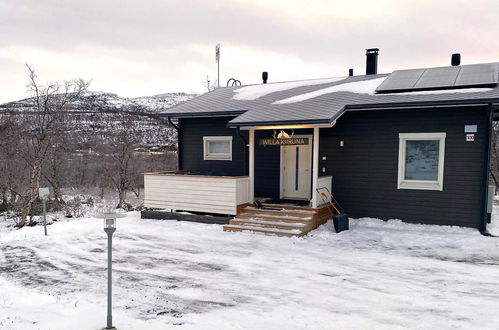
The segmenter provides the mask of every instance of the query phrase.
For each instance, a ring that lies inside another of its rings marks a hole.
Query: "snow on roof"
[[[240,100],[254,100],[274,92],[277,92],[291,89],[299,87],[316,85],[336,82],[345,79],[345,77],[337,77],[335,78],[318,79],[286,82],[265,84],[253,85],[244,87],[234,90],[235,94],[231,99]]]
[[[387,77],[379,78],[361,81],[347,83],[336,85],[304,94],[298,95],[280,100],[273,102],[273,104],[285,104],[294,103],[307,100],[313,98],[327,94],[338,92],[348,92],[366,94],[374,95],[376,89]]]

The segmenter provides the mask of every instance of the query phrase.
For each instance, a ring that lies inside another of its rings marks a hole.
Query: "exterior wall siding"
[[[351,111],[340,117],[334,127],[320,129],[320,153],[319,176],[329,175],[333,177],[332,189],[336,198],[351,217],[375,217],[383,219],[400,219],[407,222],[465,226],[478,228],[480,223],[482,176],[485,153],[487,119],[485,107],[478,107]],[[209,118],[183,118],[179,120],[180,129],[179,144],[182,149],[181,169],[230,176],[247,175],[248,163],[247,148],[235,129],[228,128],[227,123],[233,117],[213,117]],[[428,132],[446,132],[443,191],[397,189],[399,140],[399,133],[423,133]],[[258,141],[271,135],[271,131],[255,131],[255,197],[279,198],[280,182],[280,147],[259,147]],[[227,136],[233,136],[232,161],[203,161],[203,136]],[[466,142],[464,126],[477,124],[478,128],[474,142]],[[296,130],[294,134],[311,134],[312,130]],[[240,131],[247,140],[248,131]],[[344,141],[344,147],[340,147],[340,141]]]
[[[189,170],[204,173],[210,172],[214,175],[219,175],[238,176],[247,175],[247,152],[243,141],[234,128],[228,128],[227,123],[234,117],[213,117],[209,118],[179,118],[179,128],[181,131],[179,135],[179,147],[182,149],[180,162],[182,170]],[[203,136],[232,136],[232,160],[204,160],[203,151]],[[241,130],[241,134],[248,140],[248,133]]]
[[[415,109],[355,111],[345,113],[331,129],[320,129],[320,174],[333,175],[333,193],[350,217],[375,217],[383,219],[400,219],[407,222],[448,225],[456,225],[479,228],[480,222],[482,175],[485,154],[484,149],[487,123],[486,108],[466,108]],[[424,132],[446,132],[443,191],[397,189],[398,171],[399,133],[421,133]],[[474,142],[465,142],[464,125],[479,125]],[[344,147],[340,147],[340,141],[344,141]],[[326,168],[325,174],[321,168]],[[324,155],[327,159],[321,160]]]

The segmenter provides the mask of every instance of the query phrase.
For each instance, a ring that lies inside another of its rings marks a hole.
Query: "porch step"
[[[300,218],[308,218],[312,217],[317,211],[282,208],[279,210],[268,209],[264,208],[259,208],[248,206],[242,210],[242,213],[246,213],[262,215],[263,214],[267,216],[284,216]],[[272,207],[275,208],[277,207]]]
[[[248,219],[255,218],[262,219],[270,221],[279,221],[293,223],[305,223],[309,222],[313,220],[313,216],[302,217],[298,217],[286,215],[285,214],[281,215],[268,214],[264,213],[251,213],[243,212],[236,217],[245,219],[244,218]]]
[[[306,227],[310,225],[310,223],[301,223],[299,222],[295,223],[291,223],[280,221],[268,221],[264,219],[254,218],[243,219],[236,217],[230,221],[230,224],[233,225],[252,226],[268,228],[291,229],[298,229],[302,230]]]
[[[304,207],[305,208],[296,207],[276,206],[272,205],[272,207],[279,207],[279,210],[270,210],[263,208],[258,208],[251,206],[245,207],[236,217],[229,221],[229,225],[224,226],[224,231],[247,231],[272,235],[285,236],[301,236],[305,235],[310,231],[327,221],[330,217],[330,213],[327,206],[315,209]]]
[[[224,227],[224,231],[241,232],[247,231],[266,234],[270,235],[285,236],[291,237],[296,236],[301,236],[306,235],[301,230],[297,229],[290,229],[292,230],[273,228],[261,227],[242,225],[228,225]]]

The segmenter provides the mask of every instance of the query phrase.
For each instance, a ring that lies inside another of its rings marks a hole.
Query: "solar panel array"
[[[403,92],[427,90],[471,87],[490,86],[498,84],[499,78],[499,63],[491,63],[487,64],[478,64],[458,66],[443,67],[420,69],[394,71],[375,91],[379,93],[396,92]]]

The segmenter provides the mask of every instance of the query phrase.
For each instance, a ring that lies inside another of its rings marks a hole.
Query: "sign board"
[[[267,146],[298,145],[308,145],[309,143],[309,138],[266,138],[264,139],[260,139],[259,144],[261,146]]]
[[[215,51],[216,59],[216,63],[219,63],[220,57],[220,44],[217,44],[216,47]]]
[[[477,133],[477,125],[465,125],[465,133]]]
[[[50,196],[50,189],[49,187],[45,187],[43,188],[39,188],[39,197],[43,200],[48,200]]]
[[[475,137],[475,134],[466,134],[466,141],[469,142],[473,142]]]

